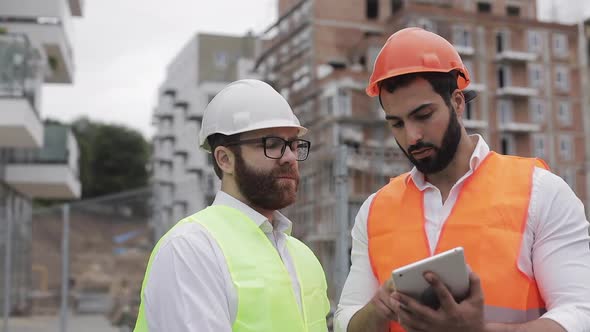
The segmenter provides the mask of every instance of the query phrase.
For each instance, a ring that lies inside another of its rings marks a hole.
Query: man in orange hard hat
[[[470,76],[454,47],[442,37],[419,28],[407,28],[397,32],[390,37],[377,57],[367,90],[368,95],[378,97],[397,143],[415,167],[409,172],[395,178],[365,201],[356,217],[352,233],[352,265],[335,316],[336,331],[545,331],[590,331],[590,257],[588,227],[583,205],[566,183],[548,170],[546,164],[538,159],[501,155],[492,151],[480,135],[468,135],[462,123],[465,102],[474,97],[465,91],[470,82]],[[423,277],[434,288],[440,306],[432,308],[394,290],[390,280],[391,270],[461,245],[470,268],[470,291],[467,298],[457,302],[435,274],[428,272]]]

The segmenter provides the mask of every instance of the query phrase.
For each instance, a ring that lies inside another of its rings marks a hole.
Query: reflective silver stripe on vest
[[[493,306],[485,306],[484,313],[485,321],[504,323],[523,323],[534,320],[539,318],[546,312],[545,308],[532,309],[526,310],[519,310]]]

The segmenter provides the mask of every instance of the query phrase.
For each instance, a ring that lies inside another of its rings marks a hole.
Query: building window
[[[474,119],[474,111],[473,100],[472,102],[466,103],[465,106],[465,114],[464,118],[468,120],[470,120]]]
[[[275,64],[276,66],[277,60],[275,56],[269,56],[267,60],[268,67],[273,71]]]
[[[333,96],[329,96],[325,98],[325,114],[329,116],[333,116],[334,114],[334,100]]]
[[[458,46],[471,47],[472,47],[472,42],[471,31],[462,26],[454,26],[453,29],[453,43]]]
[[[568,168],[563,171],[561,176],[564,181],[569,185],[572,190],[575,190],[576,184],[576,176],[575,178],[576,173],[574,169],[570,168]]]
[[[510,68],[506,66],[500,66],[498,69],[497,73],[498,77],[497,76],[498,82],[498,86],[499,88],[503,88],[510,85],[510,74],[511,76]]]
[[[529,64],[529,85],[535,88],[541,88],[543,85],[543,69],[542,65],[538,64]]]
[[[279,33],[282,34],[286,33],[289,29],[289,23],[287,19],[283,19],[279,24]]]
[[[394,14],[395,14],[403,8],[403,1],[401,0],[391,0],[391,13]]]
[[[512,6],[510,5],[506,7],[506,12],[507,16],[512,17],[516,17],[520,16],[520,7],[516,6]]]
[[[475,73],[473,67],[473,61],[469,60],[464,60],[463,63],[468,72],[470,76],[471,82],[476,82],[476,78]]]
[[[513,154],[515,153],[514,144],[514,139],[512,136],[508,135],[503,135],[501,138],[500,147],[501,145],[501,153],[505,155]]]
[[[338,89],[338,115],[351,115],[351,107],[350,96],[346,90],[342,88]]]
[[[568,126],[572,125],[572,118],[571,105],[569,101],[559,101],[558,104],[558,119],[560,124],[564,126]]]
[[[477,9],[478,13],[491,13],[492,9],[491,7],[491,3],[485,2],[478,2],[477,5]]]
[[[496,47],[497,53],[501,53],[508,49],[509,41],[509,37],[508,32],[504,31],[498,31],[496,34]]]
[[[425,18],[419,18],[416,25],[419,27],[431,32],[436,32],[436,27],[433,21],[429,19]]]
[[[301,10],[297,10],[292,13],[292,18],[293,24],[297,24],[300,20],[302,16],[302,14]]]
[[[559,153],[563,161],[569,161],[573,159],[573,140],[571,136],[569,135],[561,135],[559,138]]]
[[[216,52],[214,58],[214,62],[216,67],[221,69],[225,69],[228,65],[229,60],[228,58],[228,54],[225,52]]]
[[[553,51],[555,55],[562,57],[567,56],[569,47],[568,46],[568,42],[567,35],[559,33],[557,33],[553,35]]]
[[[542,124],[545,122],[545,105],[544,101],[537,99],[532,99],[530,103],[530,109],[532,121],[535,123]]]
[[[283,45],[280,49],[280,53],[283,57],[284,56],[288,55],[289,51],[289,47],[288,44]]]
[[[366,17],[369,19],[376,19],[378,18],[379,6],[379,1],[377,0],[366,0]]]
[[[541,134],[536,134],[533,138],[533,152],[535,157],[544,158],[546,158],[546,149],[545,138],[546,137]]]
[[[527,35],[528,51],[534,53],[541,53],[543,49],[543,40],[542,33],[539,31],[535,31],[529,30],[531,31],[527,31]]]
[[[500,123],[505,124],[503,123],[508,123],[512,122],[513,116],[512,106],[512,102],[510,100],[506,100],[500,99],[498,102],[498,110]]]
[[[379,47],[374,46],[370,46],[367,51],[367,60],[368,58],[367,68],[370,70],[372,70],[377,57],[380,52],[381,48]]]
[[[562,92],[566,92],[569,88],[569,71],[567,67],[563,66],[556,66],[555,73],[555,78],[556,88],[562,91]]]

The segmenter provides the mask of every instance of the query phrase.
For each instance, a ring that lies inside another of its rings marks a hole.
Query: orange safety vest
[[[545,311],[545,305],[535,281],[519,270],[517,263],[527,219],[534,167],[549,168],[542,160],[501,155],[491,152],[465,182],[454,206],[441,231],[439,240],[433,255],[460,246],[464,247],[467,264],[480,277],[485,299],[485,320],[490,322],[521,323],[539,318]],[[394,269],[424,258],[431,256],[425,229],[425,221],[423,209],[424,199],[423,195],[406,173],[393,179],[374,196],[367,223],[369,256],[373,271],[381,285],[389,279]],[[398,323],[392,322],[389,331],[405,331]]]

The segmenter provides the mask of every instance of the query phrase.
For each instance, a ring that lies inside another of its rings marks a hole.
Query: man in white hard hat
[[[266,83],[256,80],[240,80],[229,85],[216,95],[206,108],[199,137],[201,148],[211,153],[215,170],[221,181],[221,188],[211,206],[178,222],[156,245],[150,258],[142,287],[140,312],[135,328],[137,332],[156,331],[176,332],[271,331],[327,331],[326,316],[329,310],[324,272],[319,262],[310,249],[301,242],[290,236],[291,222],[277,211],[295,202],[299,179],[298,162],[307,159],[311,143],[300,138],[307,130],[301,126],[285,99]]]

